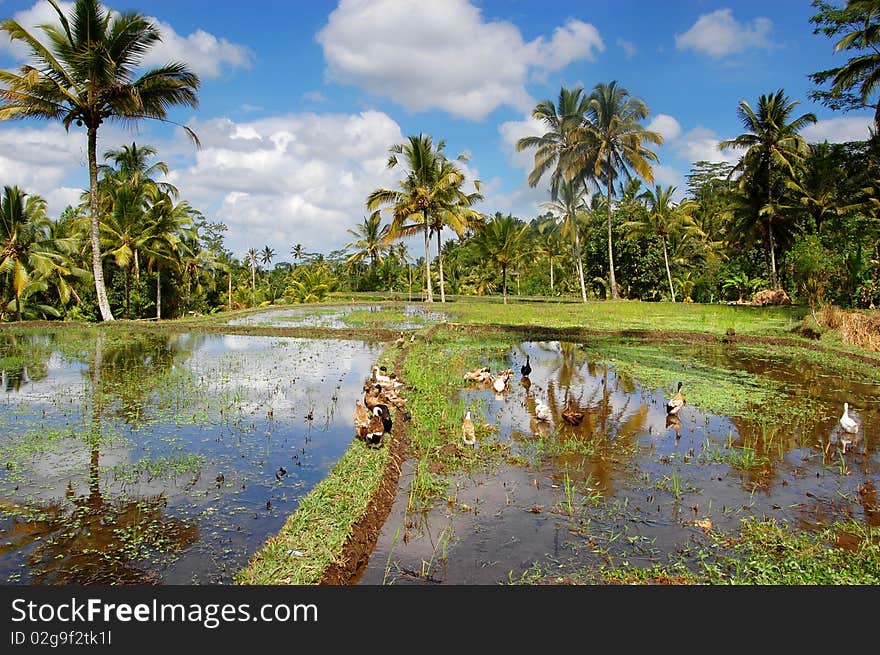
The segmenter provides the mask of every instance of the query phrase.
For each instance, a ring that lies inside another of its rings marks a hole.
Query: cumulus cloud
[[[693,163],[698,161],[737,163],[742,155],[740,151],[733,149],[722,151],[718,148],[719,143],[725,139],[718,137],[714,131],[700,126],[686,132],[670,144],[678,155],[687,161]]]
[[[716,57],[737,53],[753,48],[771,48],[772,44],[769,38],[773,22],[763,17],[756,18],[751,24],[737,22],[732,15],[732,10],[724,8],[703,15],[684,33],[675,35],[676,48],[680,50],[690,49]]]
[[[534,165],[534,149],[519,152],[516,149],[516,143],[522,138],[528,136],[540,136],[546,132],[546,128],[542,122],[533,118],[528,118],[521,121],[507,121],[500,124],[497,129],[501,139],[502,150],[507,156],[511,164],[527,173],[531,171]]]
[[[873,125],[873,118],[869,116],[851,116],[847,117],[838,117],[830,119],[820,120],[804,128],[800,133],[809,143],[820,143],[826,141],[833,143],[841,143],[851,141],[861,141],[869,138],[869,130]]]
[[[425,2],[421,0],[342,0],[316,37],[324,51],[328,76],[338,82],[358,86],[376,94],[386,96],[412,112],[438,108],[459,116],[479,121],[499,106],[506,105],[526,112],[535,104],[524,87],[529,76],[559,69],[577,60],[593,61],[597,52],[605,49],[596,27],[573,18],[555,29],[550,38],[540,37],[526,43],[516,25],[506,21],[485,21],[479,9],[466,0],[448,0],[444,2]],[[364,26],[369,26],[371,39],[364,39]]]
[[[169,181],[185,191],[185,197],[208,216],[229,225],[226,245],[240,256],[247,248],[268,245],[276,250],[280,259],[287,258],[292,245],[299,242],[308,250],[325,252],[342,247],[353,238],[345,231],[355,226],[367,213],[364,205],[367,195],[378,187],[394,188],[401,171],[386,168],[389,147],[404,140],[399,125],[384,113],[369,111],[355,115],[337,114],[320,115],[308,113],[275,117],[239,123],[226,118],[189,123],[202,142],[193,165],[172,171]]]
[[[232,43],[202,30],[198,30],[186,36],[178,34],[171,25],[152,17],[148,17],[159,29],[162,35],[162,41],[145,53],[141,63],[145,69],[164,65],[171,61],[185,61],[190,68],[201,77],[211,78],[220,76],[225,69],[246,68],[250,66],[253,56],[246,47]],[[17,12],[12,18],[39,40],[43,41],[43,33],[37,26],[41,24],[50,23],[58,24],[58,16],[49,3],[37,2],[29,9]],[[6,51],[18,60],[24,60],[29,54],[27,46],[20,41],[10,41],[4,36],[0,41],[0,51]],[[67,17],[73,8],[73,2],[59,2],[59,7]]]
[[[677,120],[673,117],[665,114],[657,114],[646,127],[649,131],[658,132],[663,138],[665,142],[675,139],[681,134],[681,127]]]

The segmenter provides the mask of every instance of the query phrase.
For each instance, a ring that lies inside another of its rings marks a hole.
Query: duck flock
[[[364,440],[369,446],[379,447],[385,434],[390,434],[392,427],[391,406],[402,411],[404,422],[412,417],[406,409],[406,400],[399,391],[405,385],[394,373],[389,374],[385,366],[376,365],[372,367],[371,375],[364,386],[364,397],[356,401],[354,423],[357,437]],[[515,371],[509,368],[493,373],[489,367],[479,367],[464,373],[463,378],[466,383],[493,389],[496,394],[501,394],[508,390]],[[852,413],[848,402],[843,404],[843,413],[838,422],[840,433],[838,440],[844,451],[856,440],[861,428],[859,418]],[[667,415],[666,426],[675,430],[676,439],[680,439],[682,424],[678,413],[688,403],[682,390],[683,382],[678,381],[676,392],[664,404]],[[562,420],[571,425],[578,426],[584,418],[584,412],[571,402],[567,393],[565,403],[561,413]],[[462,442],[469,447],[476,447],[475,429],[472,412],[468,409],[462,422]],[[549,423],[553,420],[551,409],[542,399],[536,399],[534,414],[538,422]],[[529,390],[531,385],[529,377],[532,371],[530,356],[526,354],[526,361],[520,368],[522,386]],[[403,347],[405,340],[402,331],[396,342],[397,347]]]

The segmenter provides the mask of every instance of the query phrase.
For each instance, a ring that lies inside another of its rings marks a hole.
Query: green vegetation
[[[361,441],[355,440],[324,481],[315,487],[300,503],[295,513],[291,515],[279,533],[270,539],[255,555],[248,566],[236,574],[235,581],[239,584],[319,584],[326,568],[336,561],[352,531],[353,526],[364,514],[381,481],[390,456],[388,448],[376,449],[369,448]]]

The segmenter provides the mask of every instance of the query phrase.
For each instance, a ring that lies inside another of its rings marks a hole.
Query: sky
[[[500,212],[528,220],[541,213],[550,198],[546,179],[531,189],[527,181],[535,153],[514,149],[518,138],[545,131],[530,115],[538,101],[557,98],[561,87],[586,89],[614,81],[647,104],[650,114],[643,124],[664,136],[654,168],[655,184],[676,186],[679,199],[687,190],[686,176],[695,161],[737,161],[736,151],[720,152],[716,145],[745,131],[736,113],[740,100],[756,108],[759,96],[782,90],[797,104],[794,116],[813,111],[819,120],[801,132],[811,142],[865,140],[872,117],[868,111],[835,112],[808,100],[813,86],[807,74],[846,63],[844,53],[834,54],[832,39],[814,33],[810,0],[541,0],[250,0],[112,0],[107,7],[146,14],[159,26],[164,39],[142,60],[145,68],[182,60],[201,77],[198,108],[173,108],[168,120],[194,129],[202,145],[197,148],[178,126],[157,121],[140,121],[135,127],[109,122],[98,130],[98,155],[130,143],[153,146],[170,169],[167,179],[208,221],[226,223],[225,246],[241,259],[248,248],[273,248],[277,262],[292,261],[292,246],[326,254],[356,240],[348,231],[364,221],[366,196],[377,188],[395,188],[402,170],[387,167],[389,148],[420,132],[444,143],[447,156],[465,155],[466,192],[479,180],[484,198],[475,208],[488,215]],[[0,121],[0,185],[15,185],[46,198],[52,217],[76,202],[88,184],[85,131],[56,122]],[[39,37],[38,25],[55,17],[48,1],[0,0],[0,18],[13,18]],[[0,68],[15,71],[26,59],[27,51],[1,33]]]

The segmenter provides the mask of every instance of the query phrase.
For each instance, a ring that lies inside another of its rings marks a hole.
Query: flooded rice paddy
[[[403,468],[396,500],[374,551],[359,579],[360,584],[485,584],[585,580],[601,568],[641,567],[678,562],[694,569],[717,554],[719,543],[708,536],[709,529],[735,535],[745,517],[774,518],[798,530],[815,530],[836,521],[852,520],[874,526],[880,525],[876,490],[880,473],[880,385],[845,371],[835,372],[797,353],[786,354],[759,347],[738,349],[713,344],[677,345],[681,369],[662,389],[642,386],[624,372],[635,359],[645,371],[651,366],[652,350],[634,350],[629,359],[601,357],[583,345],[555,342],[525,342],[510,350],[506,364],[516,372],[505,393],[463,385],[461,396],[478,418],[476,453],[510,449],[507,459],[454,474],[445,499],[427,510],[408,510],[415,469],[412,460]],[[737,404],[730,415],[705,410],[694,397],[715,408],[752,379],[762,380],[764,389],[754,388],[755,403]],[[675,418],[668,417],[663,404],[673,393],[679,375],[688,380],[681,391],[692,398]],[[842,434],[838,421],[845,401],[854,407],[863,425],[857,436]],[[535,407],[539,399],[551,407],[551,421],[537,421]],[[566,422],[561,413],[568,406],[584,414],[576,427]],[[528,353],[532,371],[526,380],[518,371]],[[731,379],[740,379],[739,387],[727,386]]]
[[[357,327],[378,327],[405,330],[418,329],[430,324],[446,320],[445,313],[429,310],[420,305],[406,304],[401,307],[397,306],[373,305],[344,306],[320,308],[299,307],[286,309],[271,309],[230,320],[228,325],[242,325],[268,327],[315,327],[339,329]]]
[[[234,335],[154,334],[122,339],[101,333],[70,341],[61,331],[35,337],[0,335],[0,361],[4,362],[0,403],[0,580],[9,584],[227,583],[269,536],[275,533],[314,485],[323,479],[352,441],[351,408],[384,344],[357,341],[300,339]]]

